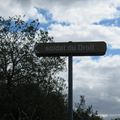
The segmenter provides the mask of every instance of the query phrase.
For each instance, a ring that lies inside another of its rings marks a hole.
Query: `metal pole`
[[[73,59],[72,61],[72,56],[69,56],[68,59],[68,120],[73,120],[73,79],[72,81],[73,77],[73,74],[72,69],[73,71],[72,65]]]

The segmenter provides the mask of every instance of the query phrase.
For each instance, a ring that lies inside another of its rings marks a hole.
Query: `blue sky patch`
[[[52,13],[51,14],[49,10],[41,8],[36,8],[39,14],[40,14],[46,19],[47,23],[40,23],[40,26],[39,27],[44,29],[45,30],[49,30],[51,25],[54,24],[59,24],[63,26],[68,26],[71,24],[65,21],[58,21],[53,18],[53,14]]]
[[[119,6],[116,8],[118,12],[119,10],[120,12],[120,6]]]
[[[120,49],[108,49],[106,55],[120,55]]]
[[[120,49],[113,49],[109,47],[108,48],[106,52],[105,56],[111,56],[116,55],[120,55]],[[92,60],[99,60],[100,56],[92,56]]]
[[[102,25],[108,27],[112,27],[110,26],[115,27],[120,27],[120,17],[115,17],[117,18],[112,18],[110,19],[106,18],[101,20],[99,22],[95,22],[92,24],[97,25]],[[115,9],[120,12],[120,6]]]
[[[116,27],[120,27],[120,17],[116,18],[110,19],[104,19],[98,22],[93,23],[93,24],[98,25],[102,25],[108,27],[115,26]]]

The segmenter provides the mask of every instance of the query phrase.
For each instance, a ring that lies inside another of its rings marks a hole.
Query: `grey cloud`
[[[20,5],[24,7],[32,5],[31,4],[31,0],[17,0],[18,3],[20,3]]]
[[[53,6],[53,4],[56,5],[61,5],[62,7],[66,6],[64,7],[69,7],[69,5],[73,6],[78,4],[80,6],[84,6],[92,4],[98,4],[98,2],[105,2],[104,0],[99,0],[101,1],[95,0],[49,0],[51,1],[47,0],[42,1],[44,0],[32,0],[33,4],[34,2],[38,3],[41,3],[42,5],[42,3],[50,5],[52,4]],[[106,2],[109,1],[110,0],[106,0]]]
[[[17,5],[21,7],[22,9],[27,10],[29,9],[32,4],[32,0],[10,0],[10,6],[14,6],[13,7]]]
[[[81,6],[86,5],[92,2],[89,0],[43,0],[45,1],[41,0],[31,0],[32,2],[32,4],[43,7],[46,6],[49,8],[56,6],[64,8],[67,8],[71,6],[71,7],[75,7],[77,5]]]
[[[98,91],[93,91],[88,88],[78,88],[74,90],[74,102],[77,103],[79,102],[80,95],[84,95],[85,96],[87,105],[92,105],[94,110],[97,110],[99,114],[119,114],[120,108],[120,103],[116,101],[113,99],[112,100],[112,96],[108,95],[108,96],[105,97],[107,98],[101,98],[100,96],[100,92]],[[101,90],[101,92],[105,92],[103,91]]]
[[[79,97],[80,95],[84,95],[86,98],[87,102],[89,105],[93,105],[93,108],[96,110],[98,110],[98,113],[105,114],[119,114],[120,108],[120,69],[119,71],[120,66],[119,59],[120,61],[120,56],[112,56],[114,57],[109,57],[103,58],[104,59],[103,62],[101,58],[100,62],[99,60],[97,64],[93,64],[89,62],[89,64],[82,63],[84,64],[79,63],[80,65],[81,70],[79,69],[79,75],[80,76],[75,76],[74,81],[75,84],[77,84],[77,86],[74,91],[74,102],[78,102],[79,101]],[[87,70],[87,72],[86,76],[88,75],[88,78],[85,77],[85,78],[78,80],[78,78],[82,78],[83,71],[84,71]],[[89,85],[92,82],[95,86],[92,88],[90,88]],[[95,80],[90,79],[89,76],[92,76],[90,75],[94,75],[93,78]],[[95,83],[98,83],[102,86],[100,86],[97,84]],[[100,79],[95,77],[100,77]],[[76,75],[78,74],[78,71],[77,73]],[[87,82],[90,81],[89,83]],[[91,68],[91,72],[90,70]],[[95,63],[95,60],[94,62]],[[94,74],[95,73],[97,74]]]

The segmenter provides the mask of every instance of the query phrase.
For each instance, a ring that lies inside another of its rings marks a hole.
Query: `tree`
[[[21,17],[16,16],[14,17],[9,17],[7,20],[2,17],[0,17],[0,111],[4,111],[0,113],[0,117],[4,117],[9,114],[9,116],[13,117],[13,113],[26,116],[26,115],[31,116],[31,110],[35,109],[35,111],[43,109],[39,105],[39,104],[43,105],[46,100],[50,100],[49,102],[53,100],[50,96],[55,96],[58,101],[62,100],[63,104],[63,108],[65,109],[64,102],[64,96],[62,93],[65,88],[64,79],[60,78],[61,77],[56,77],[56,74],[60,71],[64,70],[65,63],[64,58],[58,57],[43,57],[39,58],[35,55],[34,50],[34,45],[41,42],[44,43],[49,42],[53,42],[53,37],[49,37],[48,33],[49,32],[40,30],[39,27],[40,24],[38,20],[33,20],[29,22],[24,21]],[[5,103],[3,102],[6,101]],[[61,106],[62,108],[62,103]],[[52,107],[51,105],[50,108]],[[14,111],[16,112],[11,112]]]
[[[84,96],[80,96],[80,103],[78,103],[77,102],[76,107],[74,111],[74,119],[77,120],[103,120],[99,115],[98,117],[98,113],[96,110],[94,113],[92,105],[90,106],[88,106],[86,105]]]
[[[0,20],[0,77],[1,75],[0,83],[6,83],[9,89],[14,85],[18,85],[23,83],[38,83],[38,86],[42,84],[43,88],[48,89],[50,89],[47,91],[53,90],[55,86],[57,82],[53,80],[53,76],[55,80],[55,77],[56,73],[62,70],[63,70],[65,63],[63,58],[57,57],[45,57],[40,58],[36,57],[35,53],[34,52],[34,46],[36,42],[53,42],[53,38],[48,36],[48,32],[45,32],[38,29],[39,22],[38,22],[34,20],[29,23],[24,21],[19,18],[21,17],[13,17],[6,20],[1,17]]]

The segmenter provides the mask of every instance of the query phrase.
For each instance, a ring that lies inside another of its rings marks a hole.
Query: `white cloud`
[[[35,8],[31,8],[27,13],[27,14],[24,19],[27,20],[30,18],[34,19],[38,19],[40,23],[47,23],[48,22],[43,15],[39,13],[39,15],[37,9]]]
[[[44,23],[48,22],[47,21],[42,14],[38,14],[37,9],[30,3],[33,1],[27,0],[20,0],[22,1],[16,0],[6,0],[6,2],[3,1],[5,0],[1,0],[0,3],[0,16],[4,16],[2,17],[8,18],[9,16],[22,15],[20,16],[26,15],[25,19],[24,17],[25,20],[29,18],[38,19],[39,19],[40,22]]]
[[[67,41],[65,42],[72,41],[103,41],[108,42],[106,43],[112,46],[112,48],[118,48],[119,50],[120,46],[120,42],[119,38],[120,28],[116,27],[108,27],[97,25],[98,26],[94,25],[80,25],[82,26],[74,25],[67,26],[57,25],[53,25],[51,26],[52,30],[48,32],[50,33],[50,35],[54,36],[55,39],[53,40],[58,41]]]
[[[84,59],[84,57],[78,58],[82,60],[79,62],[75,62],[74,65],[74,74],[75,78],[74,78],[75,80],[80,82],[81,85],[83,81],[85,83],[86,83],[90,89],[96,89],[96,88],[98,89],[105,86],[110,85],[109,81],[110,82],[113,82],[113,78],[116,78],[115,82],[119,82],[119,76],[120,72],[119,70],[120,64],[119,60],[120,62],[120,57],[119,55],[115,55],[113,56],[109,56],[101,57],[97,60],[92,60],[92,58],[88,57],[89,58],[85,57]],[[79,84],[74,85],[76,86]],[[81,80],[84,79],[84,81]],[[93,87],[90,86],[93,85]]]
[[[0,3],[0,15],[4,17],[12,16],[16,15],[20,14],[19,15],[23,14],[22,10],[19,6],[18,4],[14,4],[14,1],[12,5],[11,3],[11,0],[5,0],[7,1],[1,0]]]
[[[74,4],[68,7],[61,8],[59,7],[55,7],[52,12],[54,13],[55,20],[56,19],[61,20],[59,19],[69,21],[78,25],[85,24],[89,24],[95,21],[97,21],[101,19],[106,18],[106,17],[109,18],[113,17],[115,11],[116,11],[115,7],[110,7],[109,4],[104,4],[104,2],[102,2],[96,1],[98,2],[93,3],[95,2],[91,2],[91,4],[84,4],[78,3],[80,4]]]
[[[79,24],[82,23],[89,23],[95,21],[93,20],[98,20],[105,17],[113,17],[114,13],[115,13],[116,9],[115,9],[119,2],[116,0],[114,2],[109,0],[103,1],[105,0],[99,0],[101,1],[95,0],[75,0],[77,1],[69,0],[60,0],[62,1],[55,0],[51,0],[50,2],[47,0],[44,1],[40,0],[20,0],[22,1],[16,0],[6,0],[6,3],[4,3],[4,0],[0,0],[1,8],[6,9],[6,8],[9,10],[4,10],[4,14],[1,12],[0,13],[1,14],[3,15],[5,14],[10,15],[9,12],[10,9],[14,9],[18,7],[19,5],[19,9],[23,9],[21,10],[26,13],[26,11],[28,11],[32,8],[37,7],[44,8],[48,8],[53,14],[55,19],[60,20],[65,20]],[[13,11],[13,14],[17,12],[15,11]]]

